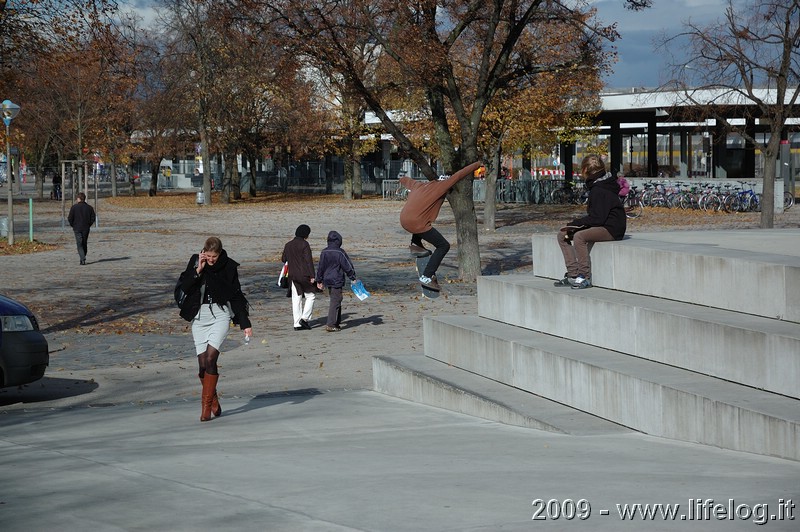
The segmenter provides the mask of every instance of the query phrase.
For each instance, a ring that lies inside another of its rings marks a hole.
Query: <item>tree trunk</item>
[[[208,135],[202,120],[201,121],[200,128],[201,150],[201,154],[203,169],[203,185],[204,205],[212,205],[212,183],[210,154],[208,147]]]
[[[232,172],[233,174],[235,163],[230,165],[231,153],[227,152],[223,154],[223,161],[222,180],[220,201],[224,204],[228,204],[230,203],[232,188]]]
[[[501,163],[502,149],[500,140],[493,151],[493,155],[485,175],[485,185],[484,216],[483,225],[485,231],[496,231],[496,190],[497,180]]]
[[[256,186],[256,158],[251,154],[247,154],[248,167],[249,177],[250,177],[249,184],[249,188],[248,192],[250,197],[252,198],[256,197],[257,193]]]
[[[116,168],[115,153],[112,148],[109,155],[110,161],[110,169],[111,191],[112,197],[117,197],[118,194],[117,189]]]
[[[762,228],[774,228],[776,164],[779,152],[782,126],[781,128],[771,128],[770,139],[766,146],[764,153],[764,165],[760,226]]]
[[[37,184],[36,188],[38,193],[38,198],[41,200],[44,196],[44,171],[43,167],[44,163],[44,155],[36,158],[34,162],[34,171],[37,178]],[[61,171],[58,168],[57,171]]]
[[[326,155],[324,161],[325,159],[325,190],[326,194],[332,194],[333,184],[334,170],[333,163],[332,159],[330,155]]]
[[[44,174],[41,167],[38,165],[38,161],[33,163],[35,164],[29,165],[32,170],[32,174],[36,176],[35,192],[36,191],[38,199],[43,199],[44,191]]]
[[[229,165],[230,169],[229,171],[230,181],[234,200],[242,200],[241,191],[241,175],[238,166],[238,158],[235,152],[229,153],[231,164],[226,166],[226,169]]]
[[[475,281],[481,272],[479,248],[478,244],[477,221],[472,194],[473,188],[473,178],[465,178],[455,186],[453,191],[448,196],[448,200],[452,208],[456,224],[457,242],[457,259],[459,267],[459,276],[466,281]]]
[[[361,172],[361,167],[359,161],[356,159],[354,159],[353,164],[353,168],[352,185],[353,191],[352,195],[353,199],[363,199],[363,186]]]
[[[153,162],[151,168],[151,179],[150,186],[148,191],[148,195],[152,197],[157,195],[157,191],[158,177],[160,170],[160,161],[156,162]]]
[[[135,179],[130,165],[129,163],[126,167],[130,188],[129,191],[131,196],[135,197],[136,195]],[[62,194],[63,192],[64,180],[62,176]]]
[[[350,153],[344,154],[344,167],[343,190],[343,199],[348,200],[353,200],[353,193],[354,171],[356,163]]]

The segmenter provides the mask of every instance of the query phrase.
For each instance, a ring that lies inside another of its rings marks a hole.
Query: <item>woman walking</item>
[[[281,262],[288,263],[288,278],[290,282],[289,291],[291,295],[294,331],[309,330],[313,327],[309,324],[313,310],[316,295],[315,270],[311,248],[307,240],[310,235],[311,229],[307,224],[300,224],[295,231],[295,238],[285,244],[281,257]]]
[[[208,421],[213,416],[220,416],[222,412],[216,390],[219,375],[217,362],[221,346],[228,334],[231,320],[243,330],[247,338],[253,335],[249,318],[249,305],[242,291],[238,276],[238,263],[227,255],[219,238],[209,237],[200,253],[192,255],[181,277],[182,290],[187,294],[188,302],[181,311],[181,316],[192,322],[192,332],[196,350],[202,389],[201,401],[202,405],[200,421]]]

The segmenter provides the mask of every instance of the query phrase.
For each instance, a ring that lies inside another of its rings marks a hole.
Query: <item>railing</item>
[[[496,183],[495,197],[497,203],[541,204],[550,202],[552,191],[563,186],[563,179],[549,179],[533,180],[528,179],[524,180],[501,180]],[[408,191],[400,185],[399,180],[385,179],[382,183],[382,195],[384,200],[405,200]],[[473,185],[473,202],[484,202],[486,193],[485,180],[474,180]]]
[[[497,180],[495,187],[495,198],[497,203],[541,204],[550,202],[552,191],[563,186],[564,179],[522,179],[518,180]],[[476,180],[473,184],[473,201],[484,202],[486,193],[486,180]]]

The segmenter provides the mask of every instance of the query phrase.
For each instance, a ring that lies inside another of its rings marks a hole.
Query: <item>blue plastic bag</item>
[[[361,280],[355,280],[351,285],[351,289],[358,299],[362,301],[370,297],[370,293],[366,290]]]

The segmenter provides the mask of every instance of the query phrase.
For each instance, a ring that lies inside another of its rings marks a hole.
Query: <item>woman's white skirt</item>
[[[210,345],[218,351],[221,351],[220,347],[226,338],[230,328],[230,324],[232,316],[228,308],[214,304],[212,310],[212,305],[207,304],[203,304],[192,322],[192,332],[198,356],[205,352],[208,345]]]

